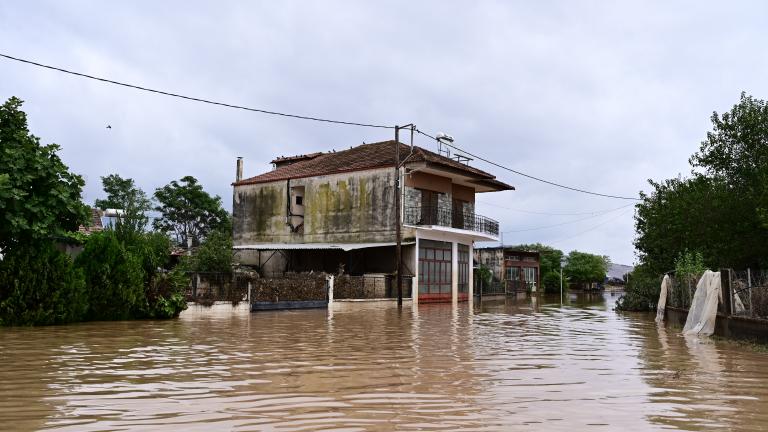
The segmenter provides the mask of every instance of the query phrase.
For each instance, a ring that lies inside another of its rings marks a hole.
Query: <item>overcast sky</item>
[[[352,2],[172,2],[20,1],[0,2],[0,52],[95,75],[193,96],[265,109],[360,122],[391,124],[414,123],[428,132],[446,132],[456,137],[456,144],[514,169],[565,184],[610,194],[635,196],[648,188],[647,179],[665,179],[690,172],[687,161],[709,129],[711,112],[728,110],[743,92],[768,99],[768,8],[765,2],[548,2]],[[62,146],[61,156],[73,171],[86,176],[85,200],[90,203],[103,195],[99,176],[115,173],[132,178],[147,192],[185,175],[194,175],[230,209],[236,156],[244,156],[246,177],[270,170],[269,161],[276,156],[343,148],[393,138],[390,131],[299,121],[195,103],[91,81],[0,59],[0,98],[21,97],[34,135]],[[632,203],[560,190],[475,161],[471,163],[516,186],[516,191],[478,195],[478,213],[500,220],[505,243],[542,242],[570,251],[574,249],[609,255],[615,263],[634,263],[632,206],[595,216],[583,213],[612,209]],[[416,144],[433,149],[433,143],[420,138]]]

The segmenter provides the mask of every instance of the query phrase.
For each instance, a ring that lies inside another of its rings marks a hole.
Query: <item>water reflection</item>
[[[333,310],[288,311],[239,314],[192,311],[176,321],[155,322],[99,323],[32,329],[0,329],[0,424],[15,430],[359,430],[425,429],[436,430],[648,430],[669,428],[689,430],[753,430],[765,424],[766,390],[763,386],[765,355],[722,342],[707,342],[679,337],[679,330],[657,326],[649,315],[615,314],[611,294],[568,295],[562,308],[559,296],[486,299],[473,305],[425,305],[400,310],[378,304],[341,305]]]

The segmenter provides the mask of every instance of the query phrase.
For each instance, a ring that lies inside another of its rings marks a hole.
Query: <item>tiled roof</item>
[[[91,223],[87,226],[80,225],[78,229],[79,232],[87,234],[94,232],[102,231],[103,227],[101,219],[102,211],[96,208],[91,208]]]
[[[317,176],[387,167],[394,167],[394,140],[369,144],[365,144],[345,150],[322,153],[309,159],[297,161],[291,164],[279,167],[269,172],[234,183],[234,185],[243,185]],[[497,180],[491,174],[422,148],[415,146],[412,155],[410,146],[400,143],[400,155],[401,161],[414,162],[425,162],[461,172],[466,175],[496,186],[502,189],[514,189],[513,187]],[[292,158],[278,158],[277,160]]]

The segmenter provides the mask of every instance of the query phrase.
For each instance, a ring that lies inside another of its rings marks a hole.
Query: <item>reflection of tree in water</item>
[[[633,322],[631,338],[640,342],[641,348],[639,355],[641,366],[641,376],[651,388],[649,402],[655,409],[648,410],[648,419],[658,425],[683,429],[740,430],[756,430],[763,427],[768,418],[765,414],[768,403],[768,393],[764,387],[756,382],[762,382],[765,359],[759,354],[739,347],[732,343],[696,337],[683,337],[679,328],[667,328],[662,324],[657,326],[646,314],[635,314],[630,317]]]

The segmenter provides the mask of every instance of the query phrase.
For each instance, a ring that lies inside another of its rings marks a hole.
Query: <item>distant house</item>
[[[526,251],[502,247],[491,247],[489,248],[479,248],[474,250],[474,258],[477,263],[490,269],[495,280],[505,286],[507,292],[518,292],[525,291],[536,292],[540,287],[540,252]]]
[[[272,161],[274,170],[249,178],[242,178],[242,161],[238,161],[237,177],[233,185],[233,239],[238,263],[259,267],[263,273],[322,271],[332,273],[343,271],[350,275],[391,274],[395,271],[396,212],[401,212],[402,261],[405,273],[413,277],[415,299],[421,302],[466,300],[472,294],[472,276],[471,259],[475,241],[498,241],[499,222],[475,213],[475,194],[515,189],[488,173],[461,162],[419,147],[412,147],[391,141],[362,145],[345,150],[277,158]],[[401,176],[403,186],[400,208],[395,207],[395,175]],[[399,148],[402,167],[396,174],[394,158],[396,144]]]
[[[102,231],[104,229],[104,225],[102,219],[103,211],[99,209],[95,208],[90,208],[90,221],[89,225],[79,225],[78,232],[90,235],[89,234]]]

